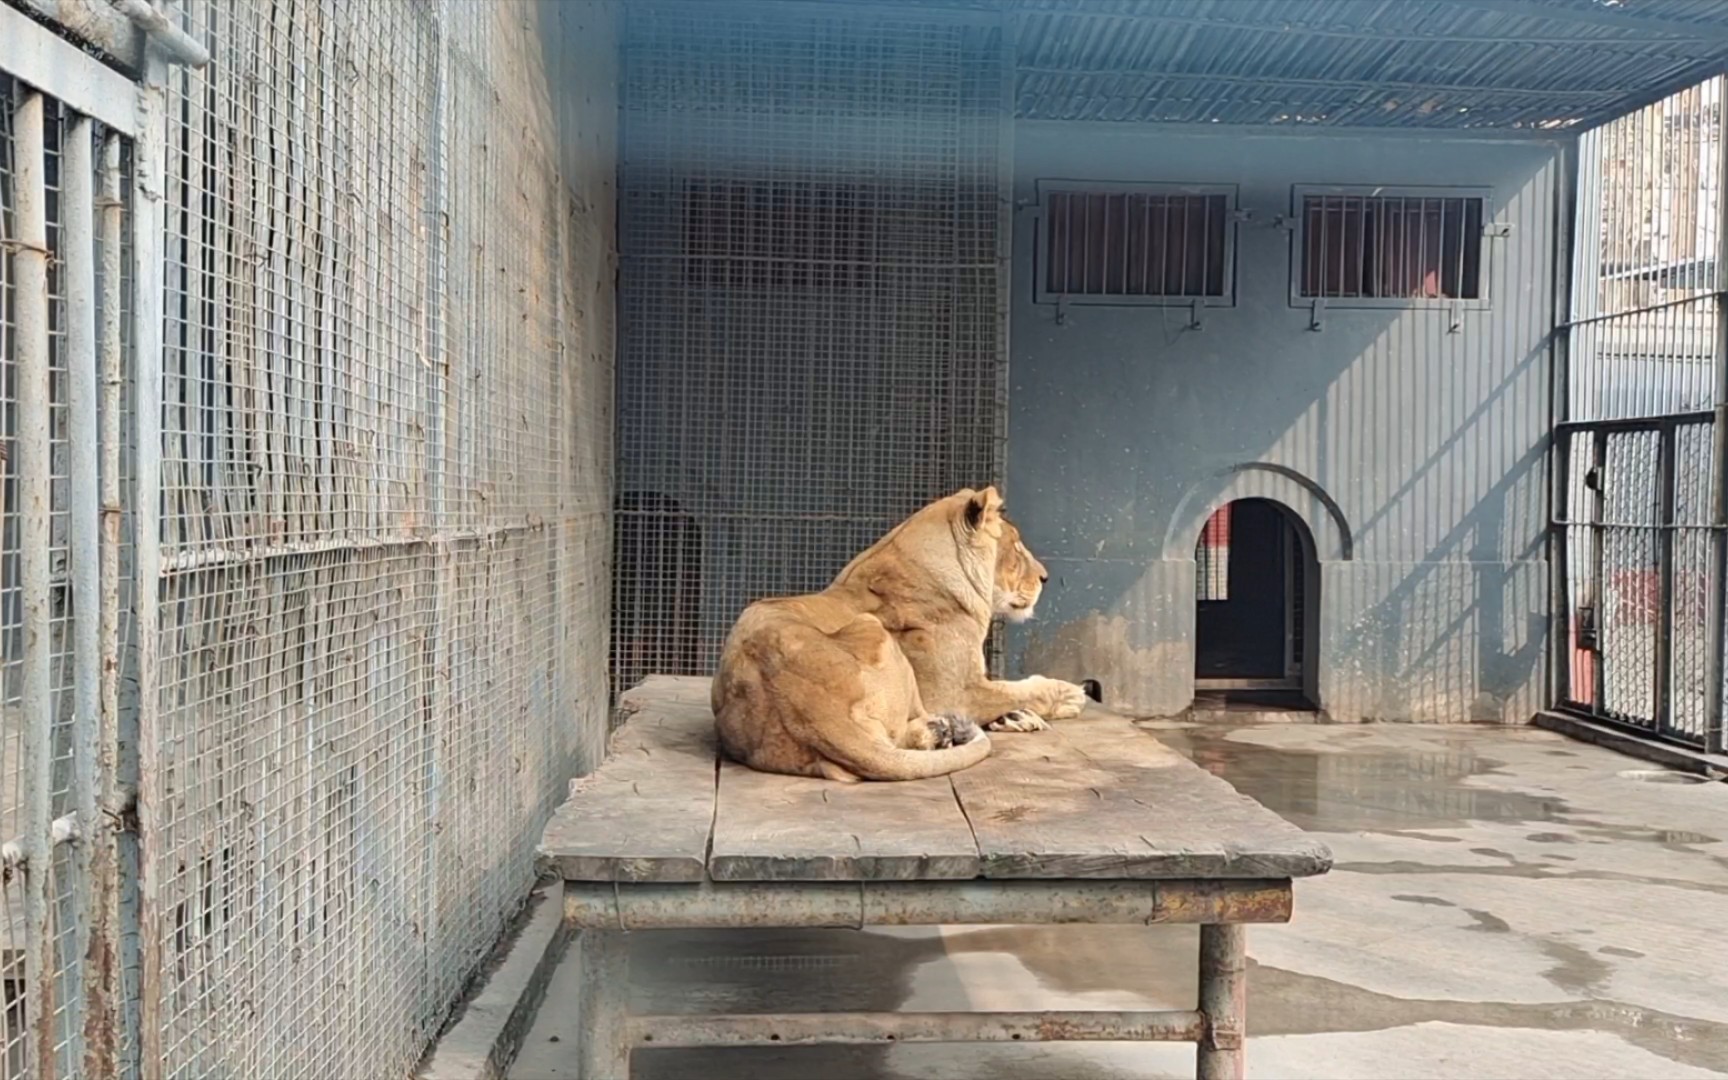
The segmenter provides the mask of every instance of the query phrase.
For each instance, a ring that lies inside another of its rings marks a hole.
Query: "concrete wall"
[[[1024,123],[1017,130],[1016,199],[1030,208],[1038,178],[1235,184],[1254,221],[1238,226],[1236,306],[1210,309],[1197,331],[1181,309],[1069,306],[1059,326],[1055,306],[1034,304],[1031,272],[1036,221],[1024,208],[1015,223],[1008,507],[1053,575],[1037,619],[1011,632],[1008,656],[1014,670],[1101,680],[1107,703],[1147,714],[1175,714],[1193,698],[1194,540],[1212,509],[1253,494],[1281,500],[1310,525],[1321,561],[1316,687],[1321,706],[1340,719],[1522,722],[1541,702],[1546,649],[1545,480],[1558,146],[1530,141],[1190,132],[1127,126]],[[1491,220],[1511,224],[1509,236],[1487,240],[1492,306],[1464,312],[1457,333],[1445,311],[1326,310],[1321,330],[1309,330],[1309,311],[1290,304],[1290,236],[1272,218],[1290,212],[1292,184],[1482,185],[1493,188]]]

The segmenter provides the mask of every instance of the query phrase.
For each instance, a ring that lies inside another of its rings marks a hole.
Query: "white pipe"
[[[122,13],[158,47],[165,58],[175,63],[196,68],[202,67],[209,63],[210,55],[207,49],[180,29],[165,15],[146,0],[110,0],[115,9]]]

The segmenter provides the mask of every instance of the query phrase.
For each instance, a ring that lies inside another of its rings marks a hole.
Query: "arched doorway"
[[[1220,507],[1206,523],[1196,544],[1195,684],[1197,696],[1277,707],[1311,708],[1315,704],[1314,653],[1317,626],[1319,573],[1313,541],[1300,517],[1278,502],[1262,498],[1243,498]]]

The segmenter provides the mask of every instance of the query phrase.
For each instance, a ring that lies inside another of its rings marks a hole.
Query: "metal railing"
[[[1561,419],[1555,434],[1554,531],[1559,579],[1556,697],[1564,707],[1650,736],[1708,751],[1723,752],[1724,592],[1728,559],[1728,493],[1722,455],[1728,440],[1728,324],[1727,231],[1728,189],[1722,121],[1723,79],[1715,78],[1585,134],[1578,143],[1571,318],[1562,328],[1563,357],[1556,393]]]

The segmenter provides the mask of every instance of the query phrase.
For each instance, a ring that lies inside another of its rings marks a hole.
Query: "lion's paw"
[[[982,734],[977,725],[967,717],[950,714],[944,714],[931,717],[928,723],[934,740],[933,749],[943,749],[955,746],[963,746],[973,741]]]
[[[1069,719],[1080,715],[1089,700],[1082,686],[1058,680],[1051,680],[1054,702],[1053,706],[1046,710],[1048,718],[1054,720]]]
[[[1050,726],[1039,714],[1027,709],[1017,709],[998,718],[986,726],[990,731],[1031,732],[1047,730]]]

